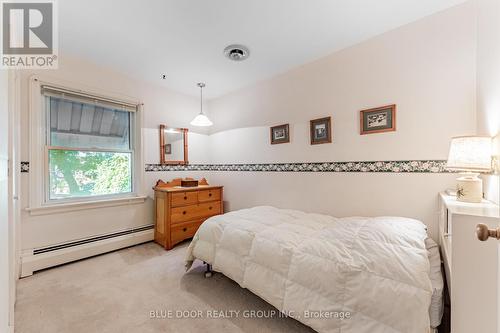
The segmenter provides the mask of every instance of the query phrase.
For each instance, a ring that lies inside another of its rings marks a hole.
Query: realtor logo
[[[56,26],[57,20],[54,0],[42,0],[28,2],[8,1],[1,1],[2,35],[2,43],[1,68],[26,69],[57,69],[57,41]]]

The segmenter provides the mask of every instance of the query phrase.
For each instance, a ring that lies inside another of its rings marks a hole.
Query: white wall
[[[327,161],[407,160],[418,159],[446,159],[451,136],[475,133],[475,92],[476,88],[475,67],[476,26],[474,4],[469,2],[402,27],[276,77],[214,100],[210,101],[211,117],[215,124],[210,140],[212,163],[243,163]],[[408,216],[421,219],[429,226],[431,235],[435,235],[437,191],[453,186],[455,175],[410,174],[290,173],[214,173],[215,180],[226,186],[226,197],[232,209],[265,203],[280,206],[328,213],[339,216],[358,214],[369,215],[387,214]],[[359,110],[393,103],[397,104],[397,132],[359,136]],[[333,116],[333,143],[313,146],[309,145],[309,120],[326,116]],[[290,123],[291,129],[291,144],[269,145],[269,126]]]
[[[305,148],[306,159],[316,156],[326,160],[410,159],[443,158],[447,155],[450,136],[475,132],[475,19],[473,3],[470,2],[400,28],[291,71],[272,79],[209,102],[214,124],[213,132],[245,127],[271,126],[289,122],[298,133],[290,145],[268,147],[267,140],[259,143],[258,149],[274,150],[278,159],[295,156]],[[359,110],[392,103],[397,104],[397,132],[359,136]],[[323,116],[333,116],[333,145],[308,146],[308,120]],[[253,131],[257,137],[264,133],[261,129],[245,130],[241,137],[249,138]],[[225,155],[236,153],[234,148],[228,151],[226,145],[218,145],[219,150],[224,150]],[[241,136],[234,131],[226,135],[232,138]],[[253,140],[244,140],[251,144]]]
[[[500,134],[500,2],[496,0],[477,0],[478,18],[477,64],[477,128],[478,134],[484,135],[495,136]],[[484,186],[486,197],[500,204],[499,192],[500,194],[500,178],[497,174],[493,176],[482,176],[485,180]],[[496,139],[496,154],[500,157],[500,137]]]
[[[477,128],[478,134],[484,135],[495,136],[494,147],[495,154],[500,158],[500,2],[497,0],[477,0],[478,25],[477,58]],[[487,198],[500,204],[500,174],[483,176],[485,194]],[[496,307],[497,311],[496,318],[500,318],[500,285],[497,280],[497,305]],[[498,272],[496,276],[500,276],[500,256],[497,256],[497,268]],[[493,285],[491,291],[496,290]],[[500,331],[500,327],[496,329]]]

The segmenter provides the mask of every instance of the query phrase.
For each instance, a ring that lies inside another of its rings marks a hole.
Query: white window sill
[[[45,215],[62,213],[82,210],[102,208],[119,206],[136,204],[140,204],[145,202],[148,196],[134,196],[136,197],[131,197],[112,199],[103,200],[95,201],[87,201],[83,202],[71,203],[58,204],[36,207],[29,207],[25,209],[32,215]]]

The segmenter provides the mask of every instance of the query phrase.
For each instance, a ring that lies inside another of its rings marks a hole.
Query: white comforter
[[[235,281],[242,287],[247,288],[283,312],[320,332],[369,333],[414,332],[418,333],[429,332],[429,309],[432,292],[427,251],[425,247],[426,229],[422,223],[412,219],[397,217],[385,217],[367,218],[360,217],[340,218],[291,210],[284,210],[271,207],[255,207],[212,217],[201,225],[188,249],[187,268],[191,266],[193,260],[197,258],[213,265],[214,270],[222,273]]]

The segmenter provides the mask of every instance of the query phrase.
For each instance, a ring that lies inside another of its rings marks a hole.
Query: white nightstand
[[[457,201],[455,196],[450,196],[443,192],[439,194],[439,239],[451,304],[451,327],[452,333],[489,332],[496,332],[499,326],[497,317],[498,269],[498,248],[500,242],[491,239],[485,242],[481,242],[476,238],[475,231],[477,223],[483,223],[492,228],[497,228],[500,223],[500,207],[494,203],[484,200],[480,203],[465,203]]]

